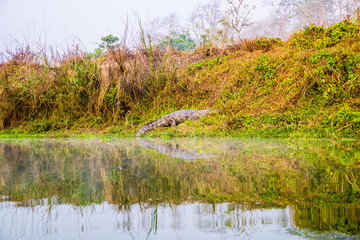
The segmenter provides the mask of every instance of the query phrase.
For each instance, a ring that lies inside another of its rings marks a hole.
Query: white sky
[[[20,45],[33,45],[39,42],[48,46],[56,46],[59,50],[64,50],[68,47],[71,48],[74,42],[78,43],[78,38],[88,51],[92,51],[100,42],[100,38],[111,34],[121,37],[127,16],[133,20],[135,19],[134,12],[138,13],[143,21],[158,17],[162,18],[168,15],[172,12],[176,12],[184,23],[192,10],[200,3],[206,3],[210,1],[206,0],[179,0],[175,1],[169,0],[0,0],[0,53],[8,49],[13,49]],[[255,17],[258,18],[264,14],[265,9],[262,5],[263,0],[247,0],[247,4],[256,6],[255,13]]]

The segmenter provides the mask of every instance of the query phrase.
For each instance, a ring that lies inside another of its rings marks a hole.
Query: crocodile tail
[[[147,126],[149,125],[145,125],[141,127],[137,133],[136,137],[137,136],[138,137],[144,134],[151,129]]]
[[[153,122],[148,124],[141,127],[138,132],[136,136],[138,137],[144,134],[150,130],[157,127],[158,126],[157,121],[155,121]]]

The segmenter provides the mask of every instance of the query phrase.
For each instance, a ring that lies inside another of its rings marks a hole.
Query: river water
[[[360,141],[242,139],[228,138],[186,138],[174,139],[116,138],[106,139],[93,138],[89,139],[0,139],[0,240],[17,239],[197,239],[360,239]]]

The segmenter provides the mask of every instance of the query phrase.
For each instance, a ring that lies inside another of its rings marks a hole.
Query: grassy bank
[[[334,138],[359,138],[360,134],[360,45],[358,25],[350,22],[341,22],[328,28],[311,26],[303,31],[296,33],[286,42],[266,38],[244,41],[239,44],[222,49],[211,47],[200,48],[191,53],[169,51],[164,52],[154,48],[131,50],[124,47],[110,52],[102,58],[88,59],[86,55],[75,52],[61,58],[50,58],[43,54],[32,53],[29,49],[19,49],[11,55],[7,62],[0,66],[0,136],[44,135],[49,136],[70,136],[74,134],[97,134],[134,136],[139,127],[166,114],[179,109],[201,109],[210,108],[223,110],[197,121],[188,121],[174,128],[164,128],[147,133],[153,135],[180,136],[218,136],[227,135],[236,136]]]

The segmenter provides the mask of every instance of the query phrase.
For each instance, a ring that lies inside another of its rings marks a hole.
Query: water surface
[[[200,239],[358,239],[360,232],[360,143],[355,141],[275,140],[214,138],[205,139],[124,139],[92,139],[88,140],[62,139],[38,139],[0,140],[0,239]]]

